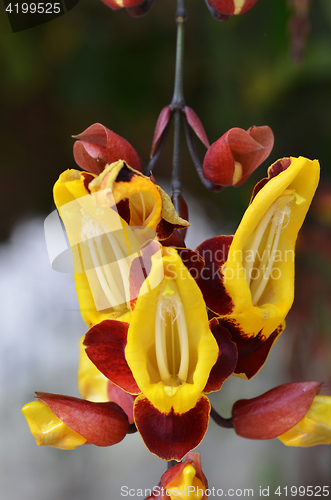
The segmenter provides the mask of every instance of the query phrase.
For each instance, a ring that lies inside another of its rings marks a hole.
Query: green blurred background
[[[38,27],[13,34],[2,3],[0,10],[0,151],[1,186],[0,207],[1,268],[0,291],[2,326],[4,333],[2,370],[4,447],[1,455],[1,472],[6,485],[6,500],[36,499],[101,500],[121,498],[115,483],[149,487],[157,484],[165,465],[148,453],[137,434],[107,451],[85,446],[73,452],[37,448],[19,411],[20,406],[31,400],[35,389],[76,395],[77,338],[86,330],[80,319],[72,283],[51,271],[42,234],[42,220],[53,208],[52,187],[62,170],[75,167],[72,153],[73,135],[78,134],[95,122],[100,122],[124,137],[136,148],[145,165],[148,161],[155,124],[160,110],[172,100],[176,28],[174,21],[176,0],[156,0],[147,16],[133,20],[125,10],[113,12],[98,0],[80,0],[77,6],[64,16]],[[248,128],[252,125],[269,125],[275,133],[275,145],[270,157],[240,189],[228,189],[221,194],[210,193],[201,186],[183,142],[182,154],[184,193],[190,208],[207,215],[215,234],[234,231],[246,207],[254,183],[265,174],[267,166],[282,156],[301,156],[320,159],[322,170],[321,189],[299,240],[297,260],[297,293],[286,331],[274,349],[266,366],[251,383],[233,378],[226,383],[220,394],[212,397],[216,408],[226,413],[237,398],[255,396],[278,384],[295,380],[325,380],[325,393],[331,394],[331,199],[329,154],[331,131],[331,0],[312,0],[310,15],[311,30],[301,64],[294,64],[290,55],[289,21],[293,12],[285,0],[261,0],[246,14],[219,25],[211,16],[202,0],[187,0],[188,16],[185,43],[185,69],[184,82],[186,103],[197,112],[212,143],[232,127]],[[247,487],[330,483],[331,447],[319,447],[307,450],[285,448],[278,440],[260,443],[243,440],[212,424],[200,449],[203,456],[203,468],[212,486]],[[155,170],[155,176],[169,189],[172,156],[171,135]],[[205,224],[192,228],[198,240]],[[19,224],[35,216],[38,223]],[[197,144],[202,157],[205,152],[204,146]]]

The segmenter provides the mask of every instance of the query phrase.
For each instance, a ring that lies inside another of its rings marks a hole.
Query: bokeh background
[[[77,6],[64,16],[38,27],[12,34],[4,4],[0,5],[0,168],[1,172],[0,221],[0,293],[1,315],[0,410],[1,414],[0,495],[6,500],[58,500],[101,500],[121,498],[120,487],[147,488],[157,484],[166,465],[147,452],[138,434],[130,436],[113,448],[101,449],[90,446],[68,452],[37,447],[20,412],[20,407],[32,399],[35,390],[78,396],[75,379],[78,360],[77,342],[86,329],[79,313],[72,276],[53,272],[49,263],[43,233],[43,219],[53,209],[52,186],[62,170],[76,167],[72,156],[73,136],[97,121],[128,139],[147,164],[156,119],[161,109],[171,101],[173,89],[175,41],[175,0],[156,0],[148,15],[140,19],[131,19],[125,11],[113,12],[98,0],[80,0]],[[275,146],[270,158],[241,189],[229,189],[218,195],[208,192],[200,185],[184,144],[182,152],[184,196],[189,206],[192,228],[188,233],[188,246],[194,247],[209,236],[234,232],[247,205],[254,182],[264,176],[267,166],[282,156],[302,156],[320,159],[322,170],[321,184],[309,216],[299,237],[297,251],[297,292],[286,330],[273,350],[267,364],[251,382],[230,378],[220,393],[211,397],[216,408],[227,417],[236,399],[253,397],[281,383],[300,380],[320,380],[325,382],[323,393],[331,395],[331,181],[330,177],[331,99],[331,0],[312,0],[305,29],[310,26],[301,60],[293,60],[293,51],[300,43],[299,31],[293,32],[294,4],[283,0],[260,0],[249,13],[219,25],[210,15],[203,0],[187,0],[188,18],[185,43],[185,99],[201,118],[211,143],[233,126],[246,129],[252,125],[270,125],[275,135]],[[257,499],[259,487],[270,487],[270,498],[277,486],[330,485],[331,451],[327,446],[305,449],[286,448],[277,440],[266,442],[246,441],[212,423],[200,448],[203,468],[212,488],[253,488]],[[156,177],[169,192],[172,152],[171,136],[155,170]],[[203,146],[198,145],[200,155],[205,153]]]

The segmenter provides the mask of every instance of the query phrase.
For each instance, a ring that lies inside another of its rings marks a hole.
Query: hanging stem
[[[214,420],[216,424],[224,428],[234,428],[231,418],[225,418],[218,414],[218,413],[211,405],[211,411],[210,415],[213,420]]]
[[[182,189],[180,163],[180,131],[182,111],[185,105],[183,90],[183,68],[184,46],[184,27],[186,20],[186,9],[185,0],[177,0],[177,9],[176,13],[177,33],[176,56],[176,65],[175,76],[174,93],[171,106],[174,111],[174,138],[173,161],[172,179],[171,184],[173,203],[178,214],[180,215],[180,200]]]

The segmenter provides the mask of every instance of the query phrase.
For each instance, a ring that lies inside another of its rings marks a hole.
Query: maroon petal
[[[85,336],[84,345],[87,346],[86,352],[88,356],[98,369],[112,382],[117,385],[125,391],[135,395],[140,392],[125,358],[125,349],[127,341],[127,333],[129,326],[127,323],[114,320],[105,320],[90,329]]]
[[[120,442],[125,436],[129,427],[128,418],[124,411],[115,403],[110,402],[102,403],[95,403],[72,397],[39,392],[36,394],[39,400],[43,401],[60,420],[61,420],[69,427],[85,438],[90,443],[99,446],[109,446]]]
[[[210,321],[210,328],[219,346],[219,353],[217,361],[211,371],[205,388],[203,392],[206,393],[217,391],[222,387],[223,383],[235,370],[237,363],[238,357],[236,344],[231,340],[231,336],[226,328],[218,324],[218,322],[215,318]]]
[[[251,204],[256,195],[269,181],[270,180],[278,175],[289,167],[291,163],[291,159],[289,158],[284,158],[277,161],[269,167],[268,172],[268,177],[263,179],[256,184],[254,188],[250,202]]]
[[[162,109],[158,118],[154,134],[152,145],[151,153],[151,157],[153,157],[155,152],[156,145],[164,133],[170,122],[172,115],[172,111],[170,106],[167,106]]]
[[[198,280],[204,267],[204,261],[200,254],[197,251],[186,248],[177,248],[178,253],[183,263],[187,268],[194,279]]]
[[[133,407],[135,396],[132,395],[124,391],[119,387],[115,385],[109,381],[107,390],[108,394],[109,401],[113,402],[119,405],[125,412],[128,418],[130,424],[134,422],[133,415]]]
[[[247,337],[246,333],[241,329],[240,325],[233,320],[227,320],[223,319],[219,320],[219,324],[226,328],[229,332],[234,343],[236,344],[238,352],[238,363],[233,373],[240,374],[244,374],[249,379],[253,377],[260,369],[264,364],[273,345],[284,329],[284,322],[265,340],[260,334],[254,337]]]
[[[183,114],[184,113],[188,123],[202,143],[207,147],[208,149],[210,144],[203,126],[199,118],[193,109],[187,106],[185,106],[183,110]]]
[[[205,241],[200,245],[196,249],[206,263],[197,282],[202,292],[205,301],[208,308],[220,315],[230,314],[232,312],[234,305],[232,300],[226,291],[222,279],[221,267],[227,259],[228,253],[233,237],[231,236],[217,236]]]
[[[232,420],[236,433],[241,436],[250,439],[272,439],[277,437],[286,432],[293,427],[305,416],[309,409],[315,396],[320,390],[321,384],[317,382],[303,382],[299,383],[290,383],[279,386],[258,397],[248,400],[239,400],[233,405],[232,414]]]
[[[177,414],[172,411],[168,414],[163,414],[158,410],[142,395],[137,397],[134,407],[134,416],[136,425],[148,449],[159,457],[164,460],[169,460],[174,459],[178,461],[201,442],[207,430],[210,410],[210,404],[207,397],[203,396],[199,399],[194,408],[183,414]]]

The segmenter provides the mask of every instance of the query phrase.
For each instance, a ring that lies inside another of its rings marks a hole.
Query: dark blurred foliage
[[[2,239],[7,237],[13,223],[26,214],[47,212],[52,209],[51,191],[53,183],[64,169],[75,168],[72,152],[72,134],[78,134],[94,122],[100,122],[129,140],[147,164],[156,119],[162,107],[171,101],[173,89],[175,38],[175,0],[157,0],[145,18],[132,19],[125,10],[114,12],[97,0],[80,0],[78,6],[64,16],[38,27],[13,34],[3,6],[1,10],[0,26],[1,194],[1,211],[0,234]],[[302,64],[294,64],[290,55],[289,23],[294,9],[283,0],[260,0],[252,10],[243,16],[234,17],[225,23],[218,23],[210,16],[203,0],[188,0],[188,20],[186,32],[185,89],[186,102],[198,113],[212,143],[232,126],[247,128],[254,124],[271,126],[275,134],[275,146],[268,164],[283,156],[300,155],[320,159],[324,180],[329,174],[329,151],[331,123],[331,5],[329,0],[313,0],[309,13],[311,27]],[[183,183],[198,195],[216,202],[225,215],[237,223],[247,203],[254,182],[265,174],[267,164],[262,165],[251,179],[240,189],[228,189],[220,195],[208,193],[200,184],[183,144]],[[155,177],[171,177],[171,136],[155,170]],[[204,147],[199,145],[201,156],[205,153]]]

